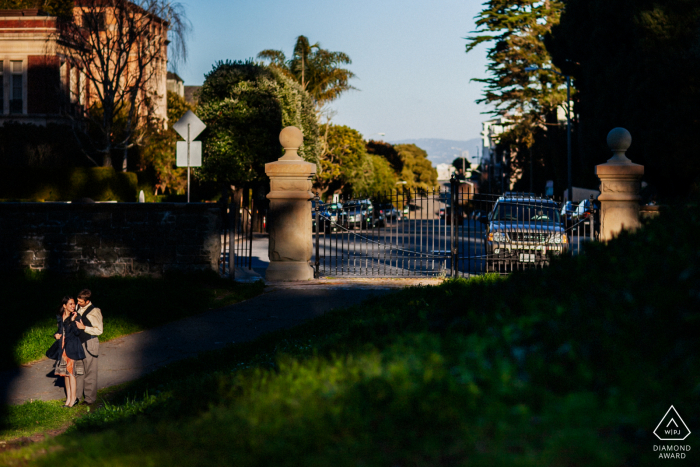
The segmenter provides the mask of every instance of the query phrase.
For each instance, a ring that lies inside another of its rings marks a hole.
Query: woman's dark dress
[[[80,331],[75,322],[71,320],[71,316],[63,320],[61,315],[57,315],[58,333],[62,335],[62,356],[58,359],[56,374],[59,376],[75,375],[74,368],[74,361],[85,359],[85,354],[79,338]]]

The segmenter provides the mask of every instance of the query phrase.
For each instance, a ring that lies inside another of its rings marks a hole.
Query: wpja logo
[[[660,441],[684,441],[691,433],[687,426],[672,404],[653,432]],[[687,452],[691,450],[691,445],[663,444],[665,445],[654,445],[654,451],[659,453],[659,458],[674,459],[685,459]]]

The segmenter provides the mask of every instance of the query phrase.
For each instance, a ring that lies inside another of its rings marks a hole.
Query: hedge
[[[7,201],[73,201],[85,198],[89,198],[96,201],[112,201],[131,202],[136,201],[138,181],[136,173],[126,172],[118,172],[110,167],[98,167],[90,168],[78,167],[63,169],[6,168],[0,170],[0,199]]]

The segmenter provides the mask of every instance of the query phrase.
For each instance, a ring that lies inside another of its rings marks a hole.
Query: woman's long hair
[[[56,316],[62,317],[63,315],[63,308],[70,300],[74,300],[75,302],[75,299],[71,296],[66,295],[66,296],[63,297],[61,305],[58,310],[58,315]]]

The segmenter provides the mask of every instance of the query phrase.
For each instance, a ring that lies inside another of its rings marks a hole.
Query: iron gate
[[[221,251],[219,273],[224,276],[235,277],[235,268],[241,268],[252,269],[252,259],[253,233],[256,228],[253,215],[255,206],[252,196],[237,196],[230,205],[226,201],[222,205],[222,218]],[[257,217],[264,220],[263,216]]]
[[[489,272],[507,273],[517,270],[546,266],[554,255],[580,253],[582,244],[595,238],[597,230],[595,209],[566,209],[561,202],[527,193],[508,193],[501,195],[475,194],[473,185],[453,179],[448,186],[427,191],[399,189],[373,197],[343,200],[338,203],[321,204],[317,196],[314,201],[312,214],[315,238],[313,259],[317,276],[367,276],[386,277],[409,276],[467,276]]]

